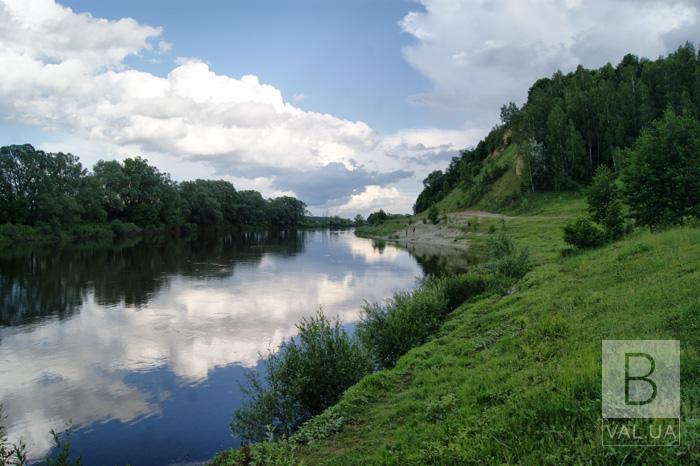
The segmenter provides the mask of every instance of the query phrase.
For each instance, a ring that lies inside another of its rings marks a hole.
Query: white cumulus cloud
[[[627,52],[652,58],[673,50],[687,40],[700,41],[699,6],[697,0],[420,0],[425,10],[411,12],[400,21],[400,27],[417,41],[403,50],[406,60],[432,83],[431,91],[411,96],[412,102],[453,115],[454,120],[473,126],[488,126],[497,122],[499,107],[510,100],[522,103],[531,84],[538,78],[549,76],[557,70],[571,71],[579,64],[589,67],[599,67],[610,61],[616,65]]]
[[[341,119],[329,114],[304,111],[285,100],[280,90],[252,75],[233,77],[217,73],[210,65],[195,58],[178,58],[174,68],[164,77],[128,67],[123,60],[130,55],[157,55],[170,51],[171,44],[163,40],[161,28],[142,25],[131,19],[110,21],[76,13],[50,0],[0,0],[0,60],[5,66],[0,85],[0,109],[6,121],[35,125],[71,136],[66,141],[83,141],[71,147],[93,147],[102,143],[106,153],[139,153],[164,163],[160,168],[188,178],[188,173],[178,173],[177,164],[199,163],[208,167],[208,172],[197,176],[219,176],[251,181],[243,185],[268,186],[263,194],[293,193],[301,196],[313,206],[337,205],[348,200],[351,195],[371,184],[388,185],[411,177],[420,179],[424,174],[423,165],[415,164],[417,170],[387,152],[387,142],[364,122]],[[67,150],[72,148],[53,142],[51,148]],[[299,103],[306,96],[297,93],[291,100]]]

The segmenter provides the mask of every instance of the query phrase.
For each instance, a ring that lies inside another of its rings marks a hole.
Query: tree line
[[[29,144],[0,147],[0,226],[17,225],[33,227],[45,233],[56,234],[73,230],[82,225],[107,226],[117,234],[143,229],[178,231],[202,226],[221,227],[262,226],[277,228],[293,228],[303,223],[307,206],[301,201],[288,195],[266,200],[258,191],[248,190],[237,191],[232,184],[224,180],[201,180],[177,182],[141,157],[128,158],[122,161],[99,161],[90,172],[83,167],[76,156],[64,153],[49,153],[37,150]]]
[[[499,176],[502,167],[488,161],[488,157],[509,142],[518,144],[521,159],[522,191],[557,191],[579,188],[589,184],[598,167],[606,166],[614,173],[620,173],[627,162],[626,156],[645,130],[652,128],[652,124],[665,118],[664,113],[669,111],[678,116],[697,121],[700,117],[700,56],[692,44],[687,43],[667,56],[651,60],[627,54],[615,68],[610,63],[598,69],[586,69],[581,66],[569,73],[556,72],[552,77],[537,80],[530,89],[526,103],[521,107],[511,102],[501,108],[501,123],[493,128],[486,138],[473,147],[460,152],[445,171],[438,170],[429,174],[424,181],[424,188],[413,207],[416,212],[424,211],[456,187],[473,190]]]

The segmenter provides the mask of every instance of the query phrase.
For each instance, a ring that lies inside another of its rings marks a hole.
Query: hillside
[[[699,401],[700,377],[698,362],[700,314],[700,270],[696,265],[700,260],[700,230],[684,228],[657,234],[641,233],[619,243],[570,257],[554,257],[536,268],[507,296],[491,295],[466,303],[454,312],[435,339],[403,356],[396,368],[375,374],[350,389],[339,406],[350,422],[339,434],[299,449],[297,458],[309,463],[342,464],[414,464],[515,463],[536,464],[653,462],[660,461],[690,464],[699,460],[696,448],[697,431],[695,424],[684,424],[684,447],[677,449],[636,450],[600,447],[600,352],[602,339],[679,339],[683,342],[682,359],[685,405],[694,406]],[[522,241],[539,242],[533,235],[523,235]]]
[[[506,230],[519,245],[529,247],[537,266],[506,294],[484,294],[456,308],[434,338],[403,356],[395,368],[372,374],[347,391],[340,403],[312,421],[313,442],[287,450],[282,447],[283,464],[415,464],[516,463],[533,464],[659,462],[687,464],[698,461],[696,424],[684,423],[682,448],[637,450],[600,447],[600,369],[601,339],[681,339],[685,410],[700,402],[700,374],[697,363],[700,346],[700,267],[700,229],[684,227],[655,234],[642,231],[600,249],[562,255],[561,225],[584,209],[581,196],[550,193],[527,197],[527,203],[501,217],[481,217],[477,229],[463,232],[476,249],[486,244],[489,226]],[[231,464],[224,453],[215,464]]]
[[[580,462],[589,457],[596,463],[620,462],[633,451],[600,447],[599,419],[600,415],[600,343],[602,339],[679,339],[684,342],[683,355],[685,402],[691,407],[698,401],[699,377],[696,361],[700,343],[700,287],[700,269],[693,264],[700,263],[700,229],[681,228],[658,234],[642,232],[601,249],[565,257],[558,253],[562,247],[560,222],[581,207],[581,201],[549,195],[530,200],[531,207],[519,215],[505,216],[504,225],[520,244],[529,245],[539,264],[508,295],[485,295],[456,309],[434,339],[401,358],[396,368],[373,374],[349,390],[337,408],[347,423],[339,433],[300,448],[292,462],[338,464],[455,464],[469,462],[546,464]],[[679,450],[639,450],[645,461],[662,460],[697,461],[693,425],[688,424],[684,433],[687,444]],[[478,232],[465,234],[478,242]],[[483,227],[493,220],[482,218]]]
[[[428,301],[435,284],[372,313],[377,324],[364,318],[358,324],[360,339],[369,326],[380,345],[405,340],[413,344],[380,370],[351,385],[338,402],[300,426],[292,437],[217,456],[214,465],[257,462],[287,464],[700,464],[700,428],[693,418],[700,398],[700,267],[700,124],[689,110],[700,101],[676,98],[691,82],[680,79],[675,87],[660,85],[682,74],[681,63],[700,64],[694,50],[688,46],[654,62],[627,55],[617,68],[582,69],[535,82],[522,109],[512,103],[501,110],[501,120],[482,141],[453,158],[447,169],[430,172],[414,207],[416,216],[395,218],[356,229],[359,235],[397,241],[412,249],[422,243],[461,247],[485,260],[466,275],[448,273],[443,287],[461,297],[448,307]],[[602,447],[601,350],[602,340],[680,340],[682,385],[681,446],[660,448]],[[439,321],[425,338],[420,318],[427,314]],[[643,96],[636,96],[639,87],[645,88]]]
[[[502,168],[502,173],[492,181],[490,180],[476,193],[470,193],[461,186],[454,187],[441,201],[437,202],[438,210],[449,212],[467,209],[490,211],[499,211],[518,203],[522,196],[521,191],[521,165],[518,161],[520,157],[518,144],[511,144],[497,148],[484,162],[484,166],[490,163]]]

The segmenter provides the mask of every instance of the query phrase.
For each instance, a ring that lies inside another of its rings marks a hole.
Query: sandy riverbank
[[[480,221],[481,218],[500,218],[505,216],[491,212],[479,211],[462,211],[448,214],[447,223],[442,222],[436,225],[429,223],[418,222],[408,226],[389,236],[379,236],[373,238],[388,241],[395,242],[419,254],[427,254],[442,255],[454,253],[462,253],[469,249],[469,242],[464,237],[463,228],[471,225],[475,220]]]

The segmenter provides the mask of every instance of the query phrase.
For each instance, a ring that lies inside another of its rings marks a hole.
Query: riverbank
[[[470,249],[470,243],[475,235],[487,237],[498,231],[498,225],[491,226],[497,220],[502,223],[507,218],[503,215],[490,212],[471,210],[466,210],[444,214],[437,225],[427,221],[422,221],[421,217],[399,219],[378,225],[367,225],[355,229],[357,236],[383,241],[393,242],[412,251],[416,251],[420,254],[430,254],[439,255],[460,254]]]
[[[281,231],[265,224],[222,226],[217,227],[188,224],[177,227],[160,227],[154,226],[142,228],[132,223],[114,221],[109,223],[75,225],[66,229],[53,230],[48,226],[37,226],[6,224],[0,225],[0,247],[15,245],[41,245],[65,242],[77,242],[82,241],[101,242],[120,241],[130,239],[163,238],[186,238],[201,234],[208,234],[212,232],[220,234],[237,234],[250,232]],[[295,229],[302,230],[328,229],[330,227],[304,223]]]
[[[109,241],[118,239],[159,236],[186,236],[193,233],[196,229],[195,225],[177,228],[155,227],[141,228],[131,223],[116,221],[109,223],[101,223],[79,224],[64,229],[52,228],[48,225],[36,226],[25,225],[5,224],[0,225],[0,245],[25,244],[47,244],[60,242],[81,241]]]
[[[699,269],[691,265],[700,262],[700,228],[681,227],[655,234],[640,230],[624,239],[595,250],[571,251],[562,240],[562,225],[585,209],[579,196],[549,194],[532,198],[528,204],[501,216],[482,216],[475,232],[472,224],[458,239],[477,249],[487,245],[491,229],[504,230],[518,245],[529,249],[536,265],[524,278],[504,292],[486,293],[457,307],[431,339],[401,357],[395,367],[370,375],[346,391],[340,402],[301,428],[305,435],[292,442],[278,442],[264,446],[263,462],[277,458],[279,464],[463,464],[468,463],[529,464],[576,463],[585,459],[596,464],[621,463],[630,459],[630,450],[600,447],[600,345],[602,339],[681,339],[683,367],[694,367],[700,347]],[[683,447],[640,450],[635,461],[659,463],[697,463],[700,432],[695,424],[683,422]],[[691,409],[700,402],[700,375],[684,369],[683,419],[697,416]],[[216,465],[236,464],[233,452],[216,457]]]

